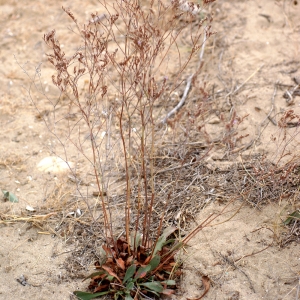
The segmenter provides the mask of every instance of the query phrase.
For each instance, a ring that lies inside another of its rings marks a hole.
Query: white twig
[[[194,73],[188,77],[186,87],[185,89],[182,97],[178,104],[168,113],[162,121],[162,124],[165,124],[168,119],[173,115],[183,106],[185,101],[187,97],[191,87],[192,81],[196,73]],[[198,70],[201,66],[201,65],[203,58],[205,46],[207,39],[206,31],[204,31],[204,39],[202,44],[201,51],[199,57],[199,63]]]
[[[199,66],[200,68],[203,59],[204,51],[207,39],[207,35],[205,30],[204,33],[204,38],[203,43],[201,49],[201,51],[199,57]]]
[[[180,101],[166,116],[162,121],[163,124],[165,124],[168,118],[169,118],[179,110],[183,105],[189,92],[191,85],[192,80],[194,76],[194,74],[192,74],[187,80],[187,84],[182,97]]]

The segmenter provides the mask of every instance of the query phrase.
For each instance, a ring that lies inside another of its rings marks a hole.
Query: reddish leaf
[[[125,237],[126,236],[122,236],[118,239],[124,243],[127,243],[127,241]]]
[[[149,271],[150,271],[151,267],[150,265],[146,265],[148,266],[140,267],[136,273],[135,277],[133,278],[137,279],[145,277]]]
[[[123,282],[119,279],[119,278],[115,272],[112,272],[114,271],[110,268],[104,265],[101,267],[110,274],[109,275],[113,276],[114,277],[121,283]]]
[[[146,248],[144,246],[140,246],[139,248],[139,252],[143,254],[146,252]]]
[[[174,294],[175,290],[168,289],[164,289],[161,293],[165,295],[171,296],[170,295]]]
[[[131,256],[127,258],[126,262],[126,266],[127,266],[131,265],[133,260],[133,256]]]
[[[99,281],[98,279],[97,281],[91,280],[91,282],[89,286],[88,287],[89,290],[94,292],[97,291],[107,290],[107,288],[109,288],[110,283],[109,281],[104,279],[103,281],[101,280]]]
[[[106,277],[107,275],[108,274],[104,274],[100,275],[94,276],[93,275],[92,280],[97,281],[98,280],[99,281]],[[86,279],[89,277],[85,278]]]
[[[114,263],[113,259],[112,258],[108,258],[105,263],[106,265]]]
[[[116,262],[119,268],[122,268],[120,269],[125,270],[125,263],[122,258],[118,258],[117,260],[116,258]]]
[[[128,252],[128,243],[124,243],[123,246],[123,252],[129,253]]]
[[[102,247],[105,252],[107,257],[109,257],[113,254],[112,253],[111,249],[106,246],[107,245],[102,245]]]
[[[170,249],[166,247],[163,247],[161,251],[159,252],[161,256],[163,256],[167,254],[168,252],[169,254]]]
[[[181,270],[177,270],[175,273],[176,278],[177,277],[180,277],[183,273]]]
[[[163,271],[170,272],[174,269],[173,268],[171,265],[165,265],[161,268]]]
[[[126,259],[128,255],[128,253],[122,252],[119,254],[122,259],[125,260],[126,260]]]
[[[157,273],[155,275],[158,279],[162,281],[165,280],[164,275]]]
[[[106,243],[109,247],[111,244],[112,248],[115,244],[115,242],[113,238],[108,238],[106,239]]]
[[[94,289],[93,293],[94,291],[94,293],[103,291],[108,290],[109,286],[109,284],[106,284],[98,286]]]
[[[143,263],[143,264],[147,265],[150,261],[152,257],[151,255],[146,258],[146,259]]]
[[[199,300],[201,299],[206,295],[210,288],[210,280],[208,276],[202,276],[202,281],[204,288],[205,289],[203,294],[200,297],[192,299],[193,298],[187,298],[187,300]]]
[[[120,252],[123,252],[123,243],[124,243],[121,239],[121,238],[117,240],[117,247]]]
[[[91,291],[96,287],[99,285],[95,282],[92,282],[88,287],[89,290]]]
[[[145,263],[142,263],[146,260],[147,256],[147,255],[143,253],[139,253],[138,258],[139,258],[139,262],[143,264]]]
[[[128,253],[128,243],[125,238],[126,237],[121,236],[123,237],[121,237],[117,240],[117,244],[118,252],[124,252]]]

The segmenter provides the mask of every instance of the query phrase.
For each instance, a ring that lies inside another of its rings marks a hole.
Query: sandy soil
[[[221,125],[220,111],[234,107],[240,117],[248,115],[239,127],[239,134],[248,135],[240,145],[250,145],[245,154],[266,153],[273,159],[278,153],[278,144],[271,142],[271,136],[279,136],[280,130],[271,122],[266,123],[269,112],[277,123],[281,112],[290,109],[300,114],[300,96],[295,96],[292,103],[288,103],[282,94],[289,88],[295,86],[293,78],[300,75],[300,4],[295,1],[266,0],[261,3],[255,0],[243,1],[218,0],[212,7],[214,14],[214,28],[217,32],[206,49],[205,55],[206,59],[201,79],[207,81],[207,90],[224,91],[232,97],[216,98],[214,114],[209,117],[207,129],[214,139]],[[26,216],[25,205],[30,205],[38,212],[56,187],[61,195],[64,191],[58,189],[64,181],[63,177],[37,171],[37,165],[40,160],[50,155],[57,142],[51,137],[30,101],[26,90],[30,83],[24,69],[33,77],[37,65],[42,62],[42,89],[51,97],[55,97],[58,93],[51,83],[52,68],[46,62],[46,48],[42,40],[43,34],[55,28],[60,37],[66,36],[66,43],[72,43],[68,28],[70,22],[61,9],[62,5],[70,7],[74,14],[87,20],[91,12],[97,11],[97,1],[59,1],[26,1],[0,0],[0,58],[1,62],[0,77],[0,123],[1,127],[0,144],[0,188],[16,193],[19,203],[11,203],[1,200],[0,212]],[[251,300],[260,299],[284,300],[295,299],[299,291],[300,245],[294,242],[282,249],[277,244],[271,229],[280,236],[279,221],[292,209],[289,201],[283,202],[279,201],[258,209],[244,206],[234,218],[217,226],[207,228],[194,239],[183,255],[184,271],[181,288],[174,299],[195,298],[203,293],[201,275],[209,276],[212,281],[211,289],[203,299]],[[32,227],[24,221],[11,225],[0,224],[1,241],[0,250],[0,299],[73,299],[71,292],[78,288],[85,289],[85,284],[79,279],[70,279],[64,263],[75,246],[45,229]],[[195,219],[200,223],[210,212],[222,209],[222,204],[211,203]],[[214,152],[208,162],[217,166],[220,161],[220,152]],[[286,85],[277,89],[274,95],[276,81]],[[297,154],[297,136],[292,149]],[[237,209],[241,203],[234,203],[232,209]],[[192,99],[197,92],[193,90],[190,95]],[[46,205],[57,204],[53,199]],[[226,215],[218,221],[226,219]]]

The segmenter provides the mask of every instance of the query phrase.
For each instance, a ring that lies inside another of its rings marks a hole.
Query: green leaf
[[[86,279],[92,278],[99,275],[108,274],[104,271],[97,271],[99,272],[95,272],[91,274],[85,278],[84,279],[83,281],[88,280]]]
[[[19,201],[17,197],[12,193],[5,190],[2,190],[5,199],[8,200],[13,203],[18,203]]]
[[[167,280],[160,282],[167,285],[172,285],[173,286],[174,285],[175,287],[176,283],[175,280]]]
[[[162,258],[163,258],[174,252],[178,250],[178,249],[183,247],[183,242],[177,242],[177,244],[173,245],[169,251],[162,256]]]
[[[153,255],[156,255],[157,252],[161,251],[162,247],[165,245],[167,237],[173,233],[173,232],[177,230],[177,228],[175,227],[167,227],[163,232],[161,236],[159,237],[155,246],[155,248],[153,252]]]
[[[130,266],[127,270],[123,280],[123,284],[124,284],[131,278],[133,278],[133,276],[136,270],[136,264],[135,266],[134,264]]]
[[[164,230],[162,235],[165,239],[177,230],[177,228],[175,227],[166,227],[168,228],[164,228],[166,229]]]
[[[96,298],[100,296],[101,296],[105,295],[109,293],[109,291],[102,292],[96,293],[92,294],[94,293],[83,292],[79,291],[74,291],[73,294],[77,296],[79,299],[84,300],[88,300]]]
[[[160,293],[155,292],[155,291],[144,288],[147,292],[155,294],[158,298],[160,295]],[[150,298],[142,298],[142,300],[146,300]]]
[[[134,283],[135,282],[131,281],[127,283],[126,288],[126,289],[130,291],[131,289],[132,291],[134,287]]]
[[[132,247],[136,246],[135,247],[134,251],[135,250],[136,251],[138,247],[139,246],[140,246],[142,238],[142,237],[141,233],[138,232],[134,233],[136,232],[132,232],[130,236],[130,242]]]
[[[109,275],[105,278],[109,281],[112,282],[115,277],[111,275]]]
[[[132,295],[128,294],[125,296],[125,300],[135,300],[130,296]]]
[[[134,278],[137,279],[145,277],[150,270],[151,270],[151,266],[149,265],[148,265],[144,267],[140,267],[136,274]]]
[[[99,265],[102,266],[107,260],[108,256],[106,252],[103,248],[102,246],[101,248],[100,246],[98,255],[99,259]]]
[[[300,212],[296,210],[297,211],[295,211],[291,214],[289,216],[284,222],[285,225],[288,225],[292,222],[290,221],[296,220],[300,220]]]
[[[159,293],[161,293],[164,289],[160,282],[156,281],[152,282],[147,282],[139,284],[141,286],[143,286],[151,290],[152,291]]]
[[[151,267],[150,271],[154,270],[159,264],[160,262],[160,257],[161,256],[157,255],[153,257],[149,263],[149,264]]]
[[[176,240],[177,239],[169,239],[164,243],[164,247],[165,246],[169,244],[173,244]]]

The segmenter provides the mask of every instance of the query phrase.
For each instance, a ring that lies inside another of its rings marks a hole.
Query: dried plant
[[[176,284],[172,277],[176,275],[175,254],[200,230],[215,219],[220,214],[212,215],[182,240],[175,238],[176,227],[164,227],[164,212],[158,214],[154,209],[158,201],[155,186],[156,147],[164,129],[160,121],[165,113],[165,104],[182,83],[189,64],[202,47],[203,56],[203,44],[212,34],[210,24],[212,20],[208,18],[201,19],[200,14],[202,7],[185,1],[172,1],[167,5],[160,1],[153,0],[141,7],[140,1],[118,0],[112,2],[101,0],[103,14],[92,14],[89,21],[81,25],[70,10],[63,8],[73,22],[74,27],[72,31],[80,37],[81,43],[70,56],[65,53],[54,30],[44,35],[44,40],[51,51],[47,56],[57,73],[52,76],[52,83],[62,92],[59,100],[47,99],[53,107],[52,119],[44,114],[38,102],[31,98],[40,116],[46,123],[48,129],[57,139],[63,151],[56,150],[55,154],[61,156],[68,162],[71,152],[76,153],[80,164],[70,165],[73,180],[77,185],[77,193],[84,198],[84,192],[80,173],[91,170],[97,189],[95,202],[86,199],[86,204],[94,222],[102,223],[103,232],[102,260],[97,263],[98,272],[89,276],[92,280],[89,288],[94,294],[75,292],[80,299],[91,299],[99,295],[113,294],[115,298],[137,299],[149,294],[172,294]],[[125,175],[125,203],[121,205],[123,212],[112,195],[118,173],[123,170]],[[172,196],[170,192],[168,198],[164,200],[166,210]],[[64,116],[56,112],[58,105],[64,112]],[[202,64],[199,65],[192,78],[198,74]],[[189,50],[179,43],[183,39]],[[204,1],[204,5],[208,3],[213,1]],[[38,80],[41,75],[37,72]]]

